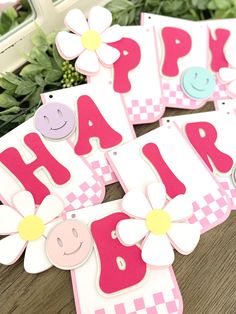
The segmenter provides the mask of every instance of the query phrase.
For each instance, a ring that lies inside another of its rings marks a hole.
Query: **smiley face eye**
[[[74,228],[72,228],[72,233],[74,236],[74,237],[78,238],[78,233],[76,229]]]
[[[57,109],[57,112],[59,116],[63,117],[62,111],[59,109]]]
[[[208,85],[210,80],[209,79],[208,77],[206,80],[206,85]]]
[[[58,237],[57,240],[58,245],[61,247],[63,247],[63,243],[61,239]]]
[[[45,115],[43,117],[45,121],[49,124],[49,122],[50,122],[48,117]]]
[[[197,71],[196,73],[195,71],[194,77],[195,81],[197,79],[198,75]]]

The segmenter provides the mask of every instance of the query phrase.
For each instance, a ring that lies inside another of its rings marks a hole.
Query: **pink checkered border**
[[[73,192],[69,193],[66,197],[67,200],[69,204],[65,207],[65,211],[70,211],[78,209],[84,207],[86,207],[101,203],[101,198],[103,191],[103,187],[100,181],[98,181],[95,175],[88,181],[84,182],[79,185],[79,190],[82,192],[78,195],[77,195]]]
[[[197,109],[201,107],[205,104],[205,100],[198,101],[190,98],[185,95],[180,85],[177,85],[173,83],[171,83],[166,80],[162,80],[162,84],[163,96],[161,99],[161,103],[165,106],[168,107],[184,109]],[[219,82],[217,82],[216,89],[213,95],[208,100],[216,101],[216,100],[228,98],[226,90],[226,86],[222,84]]]
[[[216,225],[223,221],[224,217],[226,218],[230,206],[228,196],[224,193],[220,189],[213,194],[208,194],[193,203],[194,215],[188,220],[192,224],[198,224],[200,228],[202,233],[213,228]]]
[[[131,121],[131,123],[136,124],[159,121],[158,120],[162,117],[165,108],[164,104],[158,103],[159,104],[154,104],[153,99],[149,98],[151,99],[146,99],[144,104],[140,104],[140,100],[132,100],[131,103],[126,103],[127,111]]]
[[[103,179],[105,185],[107,185],[118,181],[114,172],[109,164],[107,163],[101,164],[103,163],[99,160],[96,160],[92,161],[88,161],[91,167],[96,174]]]
[[[220,184],[221,186],[226,192],[228,196],[232,201],[233,209],[236,209],[236,188],[231,188],[228,182],[221,182]]]
[[[117,314],[156,314],[160,313],[173,314],[179,313],[180,307],[180,302],[178,296],[177,290],[173,288],[171,294],[167,296],[163,292],[159,292],[155,293],[151,296],[150,300],[145,300],[144,296],[134,300],[130,300],[130,303],[124,303],[118,304],[114,306],[114,313]],[[94,311],[94,314],[111,314],[102,309]]]

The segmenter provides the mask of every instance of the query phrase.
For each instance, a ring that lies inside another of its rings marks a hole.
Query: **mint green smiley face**
[[[205,99],[212,95],[215,89],[216,85],[215,79],[212,73],[208,70],[204,68],[200,67],[192,67],[183,72],[181,79],[181,84],[183,91],[191,98],[198,99]]]

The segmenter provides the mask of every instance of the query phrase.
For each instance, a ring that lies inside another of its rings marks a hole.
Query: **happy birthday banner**
[[[87,20],[81,10],[73,9],[65,17],[66,31],[59,32],[56,38],[57,49],[65,60],[75,60],[75,69],[88,76],[88,84],[41,94],[42,105],[32,118],[0,139],[0,197],[3,203],[0,209],[0,234],[5,236],[0,242],[0,264],[12,265],[25,251],[24,268],[28,273],[39,273],[55,266],[64,270],[71,270],[77,313],[115,314],[148,313],[183,313],[183,304],[172,266],[175,257],[174,249],[184,255],[190,254],[198,244],[201,234],[224,222],[232,209],[236,209],[236,174],[235,169],[236,145],[232,145],[232,138],[236,130],[235,100],[228,100],[236,94],[236,60],[232,48],[236,39],[235,20],[194,22],[143,13],[140,26],[123,27],[113,24],[110,11],[100,7],[93,7]],[[136,139],[133,125],[153,122],[159,120],[167,107],[190,109],[200,108],[208,100],[215,100],[217,111],[162,119],[160,127]],[[123,199],[103,204],[105,185],[119,181],[126,193]]]

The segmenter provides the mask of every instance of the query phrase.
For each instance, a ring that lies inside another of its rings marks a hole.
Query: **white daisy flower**
[[[235,98],[236,96],[236,57],[234,51],[234,49],[229,49],[231,50],[227,50],[225,54],[225,57],[229,65],[229,67],[224,67],[219,69],[218,76],[220,80],[222,83],[227,85],[226,88],[227,91],[229,96]]]
[[[27,191],[22,191],[13,196],[13,204],[15,208],[9,206],[3,205],[0,206],[0,235],[9,235],[0,241],[0,263],[6,265],[10,265],[17,261],[25,249],[24,266],[27,273],[38,273],[49,269],[52,265],[46,256],[45,245],[46,237],[49,231],[58,223],[58,219],[54,219],[61,214],[64,208],[63,202],[57,197],[53,195],[48,195],[43,201],[39,207],[35,209],[35,203],[32,194]]]
[[[186,220],[193,215],[193,208],[191,203],[185,195],[178,195],[164,206],[166,201],[166,190],[164,185],[159,183],[153,183],[147,186],[147,192],[148,200],[143,193],[138,190],[131,190],[123,197],[122,206],[123,211],[129,215],[132,219],[126,219],[119,222],[116,229],[118,238],[123,245],[127,246],[131,246],[136,244],[144,238],[141,246],[142,252],[142,260],[149,265],[162,267],[171,265],[174,260],[174,254],[173,247],[183,254],[188,254],[192,252],[198,244],[200,237],[200,228],[196,225],[187,223]]]
[[[60,54],[64,59],[69,60],[77,59],[75,64],[76,70],[84,74],[94,75],[99,71],[100,67],[99,61],[106,66],[111,66],[120,56],[120,52],[116,49],[106,44],[119,41],[122,37],[122,28],[118,25],[110,26],[112,22],[112,15],[110,11],[102,7],[94,6],[89,13],[88,22],[80,9],[73,9],[67,13],[64,22],[66,26],[72,33],[69,33],[65,31],[57,33],[56,44]]]

